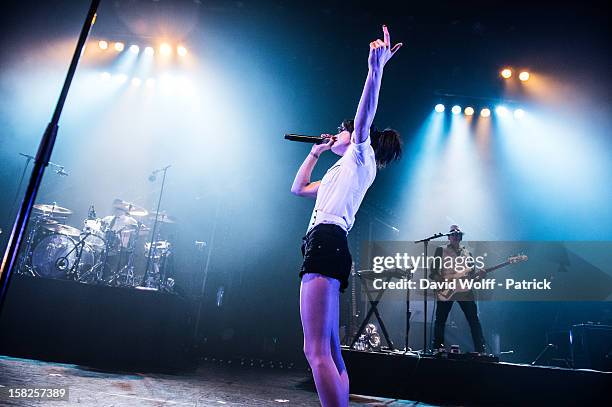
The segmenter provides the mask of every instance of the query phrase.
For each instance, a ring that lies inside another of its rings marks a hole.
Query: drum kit
[[[66,220],[74,211],[55,204],[34,204],[30,225],[19,261],[19,272],[33,276],[71,280],[86,283],[169,291],[172,291],[174,280],[167,277],[173,247],[170,241],[161,239],[161,226],[175,223],[176,219],[161,211],[156,218],[158,226],[156,236],[145,241],[151,230],[156,216],[144,208],[120,199],[115,199],[112,206],[113,214],[101,218],[97,216],[94,207],[90,206],[88,215],[80,228],[67,225]]]

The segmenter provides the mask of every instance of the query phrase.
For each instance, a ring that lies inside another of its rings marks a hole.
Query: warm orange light
[[[525,81],[529,80],[530,76],[529,72],[525,71],[521,71],[519,75],[519,80],[524,81]]]
[[[100,40],[98,43],[99,48],[103,50],[106,50],[108,47],[108,42],[103,40]]]
[[[114,45],[115,50],[118,52],[119,52],[123,51],[125,46],[124,43],[120,42],[116,42]]]
[[[505,79],[509,79],[512,75],[512,70],[510,68],[506,68],[502,70],[500,74]]]
[[[474,114],[474,110],[473,108],[468,106],[464,110],[464,114],[467,116],[472,116]]]
[[[172,49],[169,44],[165,43],[162,43],[159,50],[161,55],[167,56],[171,54],[172,53]]]
[[[481,117],[489,117],[491,113],[490,109],[486,108],[483,108],[480,113]]]

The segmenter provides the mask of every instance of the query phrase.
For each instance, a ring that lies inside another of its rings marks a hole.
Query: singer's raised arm
[[[387,27],[383,25],[383,40],[378,39],[370,43],[370,48],[368,60],[368,73],[360,101],[357,110],[354,122],[354,143],[361,143],[367,140],[376,113],[380,88],[384,66],[388,61],[399,49],[403,44],[399,43],[392,47],[389,32]]]
[[[329,142],[322,144],[315,144],[306,158],[298,170],[291,188],[291,192],[295,195],[305,197],[316,198],[320,183],[320,181],[310,182],[311,175],[320,155],[325,151],[329,150],[336,141],[335,137],[324,133],[323,137],[329,138]]]

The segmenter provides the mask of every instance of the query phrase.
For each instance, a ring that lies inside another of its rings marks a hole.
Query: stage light
[[[153,47],[147,46],[144,50],[144,54],[150,56],[150,55],[154,55],[154,51]]]
[[[489,117],[491,113],[490,109],[486,108],[483,108],[480,113],[480,116],[483,117]]]
[[[504,106],[498,106],[495,110],[496,114],[501,117],[505,117],[509,113],[508,109]]]
[[[451,112],[456,115],[461,113],[461,109],[462,110],[460,106],[458,105],[456,105],[452,107]]]
[[[441,113],[445,111],[445,106],[442,104],[436,104],[434,109],[435,109],[436,112]]]
[[[170,74],[166,73],[160,76],[158,81],[160,89],[169,90],[174,88],[177,83],[177,78]]]
[[[99,48],[103,50],[109,49],[108,48],[108,42],[103,40],[100,40],[98,43]]]
[[[509,79],[512,75],[512,70],[510,68],[506,68],[502,70],[500,74],[505,79]]]
[[[109,80],[111,78],[111,74],[107,72],[102,72],[100,75],[101,79],[105,80]]]
[[[162,43],[159,50],[160,54],[166,56],[170,55],[172,53],[172,49],[169,44],[165,43]]]
[[[519,80],[524,82],[525,81],[529,80],[530,76],[529,72],[525,71],[521,71],[519,75]]]
[[[473,108],[468,106],[464,110],[465,115],[468,116],[472,116],[474,114],[474,110]]]
[[[146,81],[146,85],[147,87],[151,87],[155,86],[155,79],[153,78],[148,78]]]
[[[120,52],[124,50],[124,44],[121,42],[116,42],[114,45],[115,50],[118,52]]]
[[[525,116],[525,111],[519,108],[515,110],[514,111],[514,118],[519,119],[520,119]]]
[[[116,75],[115,77],[118,83],[122,84],[126,82],[127,80],[127,75],[125,74],[118,74],[120,75]]]
[[[136,77],[131,80],[131,84],[135,86],[140,86],[142,81],[141,80],[140,78]]]
[[[179,56],[183,56],[187,55],[187,50],[184,46],[180,46],[180,44],[177,48],[177,53]]]
[[[138,54],[140,50],[139,46],[134,44],[132,45],[131,45],[129,49],[131,53]]]

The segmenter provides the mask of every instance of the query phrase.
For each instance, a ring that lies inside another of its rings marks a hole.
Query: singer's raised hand
[[[370,49],[368,61],[369,68],[376,71],[381,71],[392,56],[402,47],[403,43],[398,43],[392,47],[390,35],[387,25],[383,25],[383,40],[378,39],[370,43]]]

